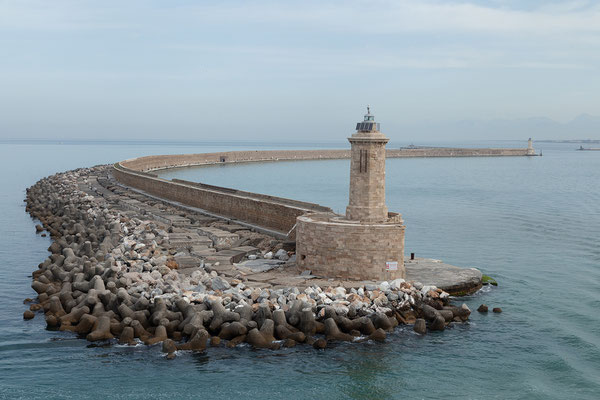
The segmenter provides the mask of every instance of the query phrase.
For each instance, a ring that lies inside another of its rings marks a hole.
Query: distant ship
[[[581,147],[575,150],[582,151],[600,151],[600,148],[584,148],[583,146],[579,146]]]

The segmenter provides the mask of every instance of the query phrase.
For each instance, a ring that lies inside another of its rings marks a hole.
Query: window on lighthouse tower
[[[360,153],[359,162],[359,172],[361,173],[365,173],[367,172],[368,162],[368,150],[365,149],[361,149],[359,155]]]

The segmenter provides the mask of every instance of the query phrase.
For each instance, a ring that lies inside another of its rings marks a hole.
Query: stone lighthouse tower
[[[388,220],[388,212],[385,202],[385,146],[389,139],[379,131],[379,123],[375,122],[374,117],[370,112],[370,107],[367,107],[367,113],[364,117],[364,121],[357,123],[356,132],[348,139],[351,145],[351,162],[349,204],[346,210],[346,219],[366,222],[382,222]]]
[[[351,163],[349,201],[345,216],[326,212],[309,213],[297,217],[296,232],[296,241],[297,265],[301,268],[311,270],[314,275],[330,278],[357,280],[391,280],[405,277],[404,254],[405,227],[400,213],[388,212],[385,202],[385,146],[388,140],[379,130],[379,126],[368,108],[363,121],[357,124],[356,132],[348,139],[351,145]]]

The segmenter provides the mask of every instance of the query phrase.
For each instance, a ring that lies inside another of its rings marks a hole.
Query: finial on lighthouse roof
[[[357,127],[356,130],[362,132],[375,132],[379,131],[379,123],[376,123],[374,117],[375,116],[370,113],[370,105],[367,105],[367,114],[364,115],[364,119],[363,122],[361,122],[357,123]]]

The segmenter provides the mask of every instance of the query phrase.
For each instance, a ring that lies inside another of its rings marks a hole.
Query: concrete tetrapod
[[[227,342],[226,347],[231,348],[235,347],[240,344],[246,341],[247,335],[241,335],[234,338]],[[255,329],[257,328],[252,328]]]
[[[124,327],[119,338],[119,344],[134,345],[136,342],[134,336],[134,330],[131,326],[127,326],[125,327]]]
[[[299,300],[293,300],[288,311],[286,311],[286,319],[291,325],[296,326],[300,323],[301,315],[302,310],[305,308],[303,301]]]
[[[413,329],[415,332],[423,335],[427,333],[426,326],[426,322],[424,319],[420,318],[415,321],[415,323]]]
[[[177,345],[177,350],[185,350],[202,351],[206,349],[207,343],[210,337],[209,333],[204,329],[200,329],[191,340],[185,343]]]
[[[280,309],[273,312],[273,317],[275,324],[275,333],[276,337],[283,340],[290,339],[300,343],[305,341],[306,335],[293,326],[287,323],[284,311]]]
[[[167,339],[162,342],[162,352],[167,353],[167,359],[174,359],[175,357],[175,352],[177,351],[177,347],[175,343],[172,339]]]
[[[210,305],[213,313],[213,317],[211,322],[209,328],[212,332],[216,332],[224,322],[240,321],[240,314],[235,312],[226,310],[222,303],[218,300],[214,300],[210,302]]]
[[[274,321],[270,319],[266,319],[263,324],[260,330],[255,328],[249,331],[246,337],[246,341],[254,347],[257,348],[272,348],[275,340],[274,335]]]
[[[303,308],[300,314],[299,329],[307,336],[312,336],[316,333],[317,329],[317,325],[316,323],[315,316],[313,313],[311,308]]]
[[[342,333],[339,329],[333,318],[329,318],[324,322],[325,328],[325,335],[327,340],[352,341],[355,339],[351,334]]]
[[[97,322],[97,317],[94,316],[90,314],[84,314],[77,325],[73,330],[75,332],[83,335],[84,334],[88,334],[93,328]]]
[[[339,317],[338,325],[344,332],[348,332],[356,330],[365,335],[371,335],[376,329],[371,319],[365,316],[352,320],[345,317]]]
[[[373,324],[376,329],[382,329],[386,331],[394,330],[394,327],[398,325],[398,321],[394,318],[389,317],[383,313],[375,313],[372,317]]]
[[[90,313],[90,309],[86,306],[77,308],[73,308],[70,313],[60,317],[60,330],[73,330],[74,326],[80,321],[83,316]]]
[[[144,343],[147,345],[153,345],[157,343],[162,342],[168,338],[166,327],[162,325],[160,325],[156,327],[155,331],[154,336],[145,340]]]
[[[144,342],[149,339],[151,335],[143,326],[138,320],[134,320],[131,322],[131,326],[134,330],[134,336],[138,338]]]
[[[247,328],[241,322],[236,321],[229,323],[225,323],[221,326],[221,330],[218,336],[220,339],[229,340],[233,339],[233,338],[241,335],[245,335],[247,332]]]
[[[107,316],[102,316],[97,319],[97,323],[93,330],[86,337],[88,341],[93,341],[108,340],[114,337],[110,331],[110,318]]]
[[[259,329],[261,328],[265,320],[269,319],[273,319],[272,313],[268,305],[266,304],[260,304],[259,308],[258,309],[254,315],[253,320],[256,322]]]

